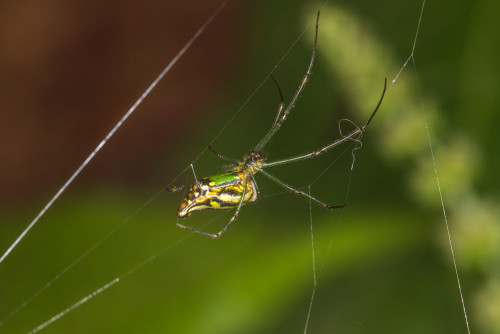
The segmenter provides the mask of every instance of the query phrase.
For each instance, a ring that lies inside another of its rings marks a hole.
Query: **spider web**
[[[435,176],[437,188],[441,205],[444,223],[446,230],[453,267],[455,275],[467,333],[470,333],[470,328],[458,269],[449,225],[441,187],[439,177],[438,170],[429,128],[428,118],[424,104],[415,58],[414,56],[426,3],[427,1],[423,0],[413,43],[409,57],[406,60],[392,80],[389,90],[396,84],[400,76],[407,67],[410,62],[413,67],[414,77],[418,90],[420,109],[424,119],[429,149]],[[304,333],[308,332],[310,318],[317,287],[318,279],[321,273],[317,274],[314,240],[312,212],[312,207],[310,207],[311,242],[312,248],[313,276],[313,285]],[[353,158],[351,169],[354,168],[355,160],[355,152],[361,146],[354,148],[352,152]],[[352,173],[350,176],[346,194],[347,199],[349,195],[349,190]],[[308,185],[309,193],[313,184],[319,179],[321,175]],[[333,236],[328,247],[327,257],[329,255],[330,249],[333,242]],[[330,165],[323,173],[331,167]],[[342,129],[339,130],[342,134]]]
[[[180,237],[170,244],[164,247],[158,252],[144,260],[140,261],[136,266],[128,267],[119,275],[108,280],[90,293],[81,295],[84,296],[76,302],[69,304],[70,306],[41,323],[30,332],[34,333],[39,331],[59,320],[64,316],[92,300],[103,292],[121,282],[127,277],[142,269],[149,263],[165,253],[171,252],[174,247],[184,242],[189,237]],[[141,214],[142,210],[150,205],[161,193],[157,193],[141,206],[135,212],[128,216],[118,225],[90,248],[67,267],[60,272],[52,279],[47,282],[44,286],[49,287],[62,276],[71,269],[89,254],[95,248],[99,246],[111,236],[126,223],[131,220],[136,219],[136,216]],[[309,202],[310,237],[309,247],[312,246],[313,282],[313,288],[307,313],[307,318],[304,332],[309,332],[309,323],[311,319],[311,315],[314,315],[315,297],[317,293],[317,285],[322,273],[323,269],[317,270],[317,259],[315,255],[315,237],[313,221],[313,208]],[[440,188],[439,193],[445,221],[448,238],[460,296],[464,314],[465,322],[467,326],[467,330],[470,334],[465,305],[461,289],[459,275],[453,250],[452,241],[448,224],[443,197]],[[407,64],[412,64],[414,69],[415,77],[418,84],[417,70],[415,63],[414,53],[417,42],[418,32],[420,28],[420,23],[424,13],[425,0],[422,5],[418,23],[417,31],[410,56],[397,74],[392,82],[396,87],[400,75],[406,67]],[[264,85],[265,77],[254,91],[242,105],[225,124],[211,142],[214,142],[227,128],[234,120],[245,106]],[[15,316],[42,292],[41,290],[25,300],[19,306],[12,309],[14,313],[9,314],[9,318],[4,320],[10,320],[10,316]],[[323,168],[321,173],[315,173],[315,180],[307,185],[309,192],[314,191],[313,187],[318,179],[332,167],[328,166],[327,168]],[[432,154],[432,159],[436,175],[436,179],[439,187],[439,181],[436,164],[432,150],[431,137],[428,126],[426,126],[427,136]],[[306,28],[285,53],[283,57],[275,64],[274,68],[278,68],[285,56],[286,57],[297,41],[299,41],[304,33],[311,31]],[[192,167],[200,158],[205,151],[204,149],[180,175],[189,172]],[[422,112],[425,113],[424,102],[421,91],[418,93]],[[328,238],[328,250],[325,257],[330,255],[333,238]],[[0,261],[1,262],[8,256],[10,251],[16,246],[17,240],[7,251]],[[349,173],[346,197],[349,193],[352,173]],[[37,218],[28,227],[25,231],[29,231],[36,222]],[[327,263],[324,258],[319,267],[323,268]],[[337,220],[343,221],[343,212]],[[360,162],[355,164],[353,160],[352,165],[357,167]],[[98,151],[104,144],[101,144],[97,148]],[[19,241],[25,235],[21,233]],[[56,198],[63,192],[56,193]],[[210,226],[212,222],[209,222],[204,225]],[[340,228],[336,224],[334,230]],[[294,114],[300,111],[295,109]],[[374,100],[367,97],[366,100]],[[177,181],[178,177],[171,182]],[[64,191],[66,185],[61,189]],[[365,111],[366,108],[359,108]],[[335,241],[339,241],[336,236]],[[84,163],[83,168],[87,163]],[[70,178],[69,182],[73,181]],[[202,245],[196,247],[203,247]]]

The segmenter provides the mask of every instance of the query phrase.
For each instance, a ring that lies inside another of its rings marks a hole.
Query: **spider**
[[[200,234],[214,238],[219,238],[237,218],[243,204],[255,202],[259,199],[259,191],[254,176],[260,173],[287,190],[295,194],[306,197],[327,209],[335,209],[344,207],[348,204],[330,205],[300,190],[296,189],[265,171],[264,168],[287,164],[316,157],[347,141],[359,139],[381,105],[386,89],[387,79],[385,79],[383,92],[377,106],[363,126],[356,129],[348,134],[321,148],[299,156],[271,162],[266,162],[266,157],[262,150],[284,123],[309,79],[316,54],[318,31],[319,11],[317,17],[314,44],[307,71],[303,78],[290,103],[286,107],[280,87],[272,74],[270,75],[278,90],[280,97],[280,102],[276,118],[271,128],[256,146],[240,161],[226,157],[218,153],[209,144],[208,149],[219,158],[235,165],[229,172],[199,179],[190,189],[181,203],[177,211],[177,217],[186,219],[192,212],[208,209],[227,209],[236,208],[235,212],[227,224],[218,232],[214,234],[197,230],[189,226],[177,223],[178,227]],[[167,188],[168,191],[173,192],[184,189],[184,185],[180,187]]]

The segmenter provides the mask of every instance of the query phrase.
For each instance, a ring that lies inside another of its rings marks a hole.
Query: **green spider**
[[[307,71],[302,80],[290,103],[285,107],[281,90],[275,78],[270,75],[276,85],[280,96],[280,103],[275,121],[271,128],[259,143],[240,161],[218,154],[209,144],[208,149],[218,157],[235,165],[229,172],[199,179],[192,186],[177,210],[177,217],[185,218],[195,211],[210,209],[227,209],[236,208],[235,213],[223,229],[214,234],[200,231],[188,226],[177,223],[177,226],[190,231],[215,238],[220,237],[237,218],[243,204],[256,202],[259,197],[259,192],[254,175],[260,173],[284,188],[294,193],[305,197],[328,209],[343,208],[347,203],[339,205],[332,205],[325,203],[303,191],[296,189],[265,171],[264,168],[281,165],[316,157],[349,140],[358,140],[361,136],[379,108],[385,94],[387,80],[385,80],[382,95],[375,109],[364,125],[358,128],[350,133],[319,149],[299,156],[272,162],[266,162],[266,157],[262,150],[279,129],[285,121],[305,86],[311,74],[311,70],[315,59],[318,31],[319,13],[318,11],[314,44],[311,57]],[[168,191],[173,192],[183,189],[183,187],[167,188]]]

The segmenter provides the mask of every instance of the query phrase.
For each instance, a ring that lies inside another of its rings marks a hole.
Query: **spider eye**
[[[260,151],[256,151],[254,150],[250,152],[250,157],[252,161],[265,160],[265,158],[266,158],[264,153]]]

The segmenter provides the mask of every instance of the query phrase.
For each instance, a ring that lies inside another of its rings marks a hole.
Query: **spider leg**
[[[271,73],[270,76],[275,84],[278,90],[280,97],[280,102],[277,115],[274,123],[272,127],[273,128],[274,128],[281,118],[281,114],[285,106],[284,101],[283,95],[280,87],[277,81],[273,75]]]
[[[279,129],[286,120],[292,108],[294,107],[296,102],[309,79],[315,58],[317,45],[318,29],[318,25],[320,13],[318,10],[318,12],[316,23],[316,28],[314,44],[310,60],[307,71],[302,80],[298,88],[288,106],[283,110],[284,106],[283,101],[280,105],[277,116],[276,120],[273,125],[269,131],[260,142],[256,145],[255,150],[260,151],[269,141]],[[271,75],[279,90],[282,101],[283,100],[280,88],[273,76]]]
[[[279,185],[295,194],[303,196],[307,198],[328,209],[334,209],[346,207],[347,203],[346,203],[339,205],[331,205],[327,204],[303,191],[294,188],[283,181],[268,173],[263,170],[260,170],[261,173]]]
[[[239,162],[238,160],[231,158],[226,157],[222,155],[215,151],[211,145],[209,145],[208,148],[209,151],[213,153],[219,158],[226,161],[236,164],[240,163]]]
[[[364,131],[371,121],[373,117],[374,117],[380,106],[384,97],[386,90],[387,82],[387,78],[385,78],[384,81],[384,86],[382,94],[380,99],[375,109],[365,124],[360,128],[362,132]]]
[[[176,223],[177,226],[183,229],[188,230],[195,233],[207,236],[214,238],[214,234],[209,233],[198,230],[195,229],[189,226],[180,224],[181,223]]]
[[[180,185],[182,186],[177,186],[167,187],[164,189],[168,192],[176,192],[185,189],[186,185]],[[193,173],[193,174],[196,184],[198,181],[194,168],[193,164],[191,162],[190,166]]]
[[[383,92],[379,101],[376,107],[364,125],[348,134],[321,148],[302,155],[282,160],[275,161],[262,164],[262,167],[269,167],[276,166],[299,161],[316,157],[341,144],[347,141],[352,140],[359,140],[359,136],[362,135],[366,128],[370,123],[372,119],[378,110],[381,104],[385,94],[386,89],[387,79],[385,79]]]
[[[196,184],[198,181],[194,168],[193,164],[191,162],[190,166],[193,173],[193,174]]]
[[[259,189],[256,181],[254,175],[251,174],[251,176],[253,183],[255,187],[255,189],[257,196],[257,200],[260,196],[260,191]]]
[[[167,187],[164,189],[168,192],[173,192],[171,193],[176,192],[182,190],[187,186],[183,185],[180,185],[182,186],[177,186]]]
[[[225,225],[223,229],[218,232],[214,234],[209,233],[197,230],[189,226],[183,225],[179,223],[175,224],[179,227],[190,231],[196,233],[203,235],[209,236],[214,239],[219,238],[228,228],[236,219],[238,216],[244,200],[246,194],[247,182],[247,178],[245,175],[243,182],[243,190],[242,195],[236,210],[234,214],[227,224]]]
[[[341,144],[354,138],[363,133],[359,128],[349,134],[321,148],[299,156],[294,157],[276,161],[265,163],[262,164],[262,167],[269,167],[281,165],[299,161],[316,157]]]

